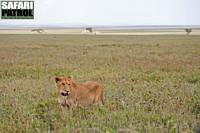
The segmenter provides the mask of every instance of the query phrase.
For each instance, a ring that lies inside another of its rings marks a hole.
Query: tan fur
[[[86,107],[92,104],[97,104],[102,105],[103,103],[103,88],[101,84],[97,82],[91,81],[86,82],[79,85],[76,85],[73,80],[72,77],[68,76],[70,77],[57,77],[55,78],[57,91],[58,99],[58,100],[62,107],[65,107],[69,109],[70,110],[72,110],[75,106]],[[63,94],[66,94],[66,96],[63,96]]]

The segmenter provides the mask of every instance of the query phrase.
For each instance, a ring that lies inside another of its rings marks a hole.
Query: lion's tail
[[[101,94],[101,99],[102,105],[104,105],[104,101],[103,92],[103,90]]]

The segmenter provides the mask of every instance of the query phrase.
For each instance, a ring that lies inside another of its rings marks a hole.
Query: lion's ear
[[[57,83],[62,80],[60,77],[55,77],[55,82]]]
[[[73,76],[69,75],[71,76],[69,76],[66,78],[73,79]]]
[[[66,81],[68,84],[72,84],[74,81],[73,82],[73,77],[72,76],[68,76],[66,77]]]

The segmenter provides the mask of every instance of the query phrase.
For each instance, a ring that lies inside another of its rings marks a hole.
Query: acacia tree
[[[186,28],[185,30],[187,35],[189,35],[192,31],[192,29],[190,28]]]
[[[86,30],[87,32],[88,30],[91,34],[93,31],[94,30],[90,27],[87,27]]]
[[[42,33],[45,31],[42,29],[32,29],[32,32],[36,32],[41,34]]]

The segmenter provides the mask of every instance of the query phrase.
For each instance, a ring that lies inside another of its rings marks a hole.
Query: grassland
[[[72,132],[77,129],[86,131],[86,128],[95,128],[107,133],[113,133],[120,129],[124,129],[128,128],[137,132],[144,132],[153,133],[158,132],[163,133],[194,132],[200,125],[200,36],[136,36],[115,36],[111,35],[107,36],[99,35],[47,35],[0,35],[0,132],[5,133],[34,132]],[[73,116],[71,117],[62,111],[58,105],[55,89],[54,77],[61,75],[72,75],[78,84],[87,80],[95,80],[100,82],[104,85],[105,91],[105,105],[101,108],[94,106],[87,109],[87,118],[85,118],[82,109],[76,108]]]
[[[67,35],[65,34],[72,35],[81,35],[79,34],[86,35],[125,35],[186,35],[185,28],[168,28],[170,29],[159,27],[161,28],[143,29],[132,29],[110,28],[95,28],[94,26],[93,31],[93,33],[89,33],[85,32],[85,28],[48,28],[44,28],[44,32],[43,33],[39,33],[35,31],[31,31],[35,28],[23,29],[0,29],[0,34],[62,34]],[[198,28],[192,28],[192,33],[191,31],[190,35],[200,35],[200,28],[196,27]]]

